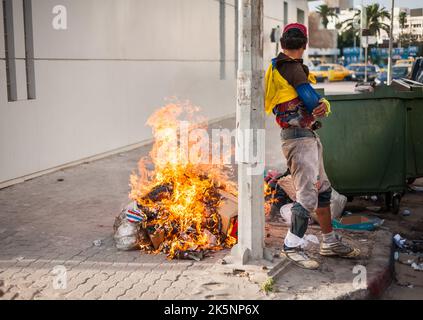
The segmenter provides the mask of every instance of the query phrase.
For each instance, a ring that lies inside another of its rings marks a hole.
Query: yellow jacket
[[[273,108],[277,105],[294,99],[298,97],[298,95],[294,87],[290,85],[286,79],[280,74],[275,66],[271,63],[266,72],[265,77],[265,108],[266,114],[272,113]],[[315,84],[316,82],[315,76],[309,73],[308,77],[309,83]]]

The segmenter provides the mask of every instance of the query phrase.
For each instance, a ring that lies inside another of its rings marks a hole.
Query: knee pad
[[[301,238],[303,237],[308,227],[308,225],[310,214],[301,204],[296,202],[291,209],[292,213],[291,221],[291,225],[290,232]]]
[[[304,219],[309,219],[311,213],[300,204],[301,203],[295,202],[291,209],[292,213],[292,214]]]

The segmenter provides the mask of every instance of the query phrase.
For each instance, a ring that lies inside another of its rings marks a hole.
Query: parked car
[[[423,83],[423,57],[418,57],[420,58],[417,58],[412,67],[411,76],[411,80],[417,81],[418,82]]]
[[[350,75],[349,75],[346,80],[359,81],[361,82],[365,80],[365,74],[366,68],[365,64],[361,63],[359,64],[351,64],[346,68],[350,71]],[[379,69],[378,66],[372,65],[367,65],[367,81],[373,81],[377,78]]]
[[[406,64],[413,65],[414,60],[415,59],[411,57],[407,59],[400,59],[395,62],[395,65],[402,65]]]
[[[394,79],[409,78],[411,71],[411,65],[407,64],[400,64],[398,65],[394,65],[392,68],[392,79]],[[378,85],[385,84],[387,81],[387,71],[382,71],[375,80],[376,84]]]
[[[320,64],[320,65],[315,68],[315,69],[310,71],[311,74],[313,74],[318,82],[335,81],[341,81],[345,79],[350,73],[346,68],[341,65],[337,64]]]

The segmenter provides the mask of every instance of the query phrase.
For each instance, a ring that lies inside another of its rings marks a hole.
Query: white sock
[[[294,234],[289,231],[291,230],[288,230],[288,232],[285,238],[284,242],[285,246],[289,247],[290,248],[295,248],[301,245],[301,240],[303,239]]]
[[[336,236],[335,238],[335,233],[333,230],[332,232],[325,234],[323,234],[323,242],[328,243],[333,243],[337,241]]]

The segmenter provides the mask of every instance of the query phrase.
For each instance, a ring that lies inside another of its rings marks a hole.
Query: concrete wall
[[[7,102],[5,59],[2,22],[0,26],[0,185],[11,180],[133,144],[151,138],[150,128],[145,125],[146,120],[156,108],[165,104],[165,98],[176,96],[181,99],[190,99],[193,104],[201,106],[205,115],[210,119],[221,117],[235,112],[236,94],[235,57],[235,0],[225,2],[225,76],[221,76],[221,42],[219,36],[219,1],[213,0],[60,0],[32,0],[36,89],[37,96],[36,100],[26,100],[25,55],[21,0],[14,0],[15,40],[17,60],[18,102]],[[274,55],[274,46],[269,40],[271,28],[283,22],[283,0],[265,0],[265,64]],[[52,10],[57,4],[67,7],[67,30],[55,30],[52,26],[54,15]],[[297,6],[307,11],[306,1],[289,1],[290,18],[294,22]],[[0,18],[3,9],[0,1]]]

